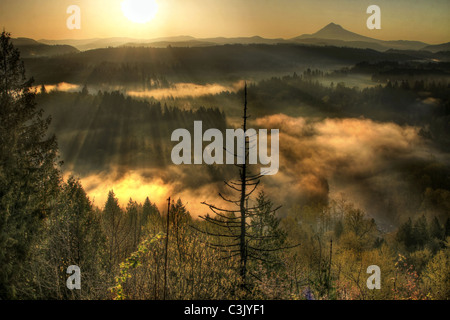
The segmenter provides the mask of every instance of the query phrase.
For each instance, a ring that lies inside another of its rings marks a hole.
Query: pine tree
[[[335,224],[333,229],[334,233],[334,235],[338,240],[343,233],[344,229],[344,227],[342,221],[343,220],[338,220]]]
[[[142,219],[141,224],[144,229],[144,231],[149,231],[155,234],[162,228],[162,221],[160,213],[156,205],[157,204],[151,203],[151,202],[148,197],[147,197],[142,207]]]
[[[415,240],[413,236],[413,230],[412,221],[410,217],[405,223],[400,226],[396,234],[396,239],[399,243],[403,243],[406,249],[409,250],[415,245]]]
[[[180,198],[176,202],[172,201],[170,207],[170,215],[169,221],[172,225],[172,229],[173,237],[176,242],[177,247],[179,255],[181,260],[184,253],[184,247],[186,236],[187,227],[192,221],[191,215],[182,202]]]
[[[138,211],[138,204],[130,198],[126,210],[126,212],[129,226],[128,226],[130,231],[129,236],[131,240],[129,251],[134,252],[137,248],[140,242],[141,236],[141,220]]]
[[[429,240],[428,223],[426,218],[423,214],[421,217],[416,220],[413,226],[413,237],[416,243],[417,247],[417,249],[423,248],[428,241]]]
[[[434,217],[433,221],[430,226],[430,236],[439,240],[444,240],[445,232],[444,228],[440,223],[437,217]]]
[[[143,206],[142,219],[142,224],[145,225],[146,225],[152,215],[152,205],[148,197],[147,197],[144,202]]]
[[[450,237],[450,218],[448,218],[446,219],[445,228],[445,237]]]
[[[107,246],[109,270],[110,271],[117,267],[122,260],[126,257],[126,252],[127,226],[125,216],[113,191],[112,190],[108,193],[108,197],[103,212],[103,227],[105,231],[105,235],[107,240]]]
[[[267,198],[266,194],[262,190],[256,198],[255,215],[251,217],[249,225],[249,230],[255,239],[254,243],[248,245],[252,253],[252,258],[263,267],[263,270],[256,269],[252,274],[259,273],[257,278],[261,279],[263,276],[270,277],[270,271],[279,271],[281,264],[279,256],[280,250],[278,249],[285,247],[287,235],[280,227],[280,219],[275,215],[280,207],[275,208],[271,200]]]
[[[101,273],[104,248],[104,238],[101,228],[99,217],[96,213],[80,182],[70,177],[67,182],[61,185],[61,191],[58,196],[56,203],[47,221],[45,232],[37,245],[36,256],[36,268],[39,272],[39,276],[34,278],[37,291],[42,295],[37,298],[54,299],[97,298],[105,294],[97,291],[104,290]],[[82,270],[83,278],[83,291],[73,291],[67,290],[65,281],[67,277],[66,270],[71,265],[76,265]]]
[[[24,65],[20,58],[20,53],[11,43],[10,34],[3,31],[0,37],[0,267],[0,298],[6,299],[17,297],[17,288],[22,281],[21,272],[29,257],[30,243],[39,230],[40,221],[50,212],[49,204],[56,193],[59,180],[59,173],[56,162],[57,156],[57,144],[54,136],[48,138],[47,131],[51,118],[43,118],[43,111],[36,108],[35,97],[36,93],[32,89],[33,79],[26,79]]]

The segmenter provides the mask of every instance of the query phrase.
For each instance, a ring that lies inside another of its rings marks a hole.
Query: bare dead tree
[[[248,269],[247,264],[249,260],[256,260],[267,262],[263,254],[269,251],[276,251],[286,249],[286,247],[282,247],[269,249],[258,248],[257,242],[277,237],[272,235],[263,235],[251,229],[255,224],[250,225],[249,221],[258,215],[264,205],[258,204],[249,207],[249,200],[260,184],[263,174],[253,174],[249,162],[249,151],[257,146],[249,143],[251,137],[247,133],[247,121],[250,116],[247,115],[248,110],[247,103],[247,84],[245,84],[244,93],[244,106],[243,123],[242,127],[245,139],[244,147],[245,149],[243,153],[245,158],[241,165],[236,161],[235,165],[239,170],[239,179],[234,181],[224,181],[225,185],[235,194],[234,199],[219,193],[220,197],[229,207],[219,207],[206,202],[201,203],[207,205],[215,216],[208,215],[198,217],[208,223],[214,230],[201,230],[195,226],[191,226],[198,231],[207,234],[212,241],[207,243],[207,245],[223,252],[223,259],[239,258],[239,272],[243,289],[247,289],[247,279]],[[228,150],[224,148],[226,153],[232,153],[236,159],[240,156],[237,150]],[[273,214],[281,208],[281,206],[269,211]]]
[[[167,222],[166,236],[165,249],[165,255],[164,278],[164,283],[163,300],[167,299],[166,298],[167,284],[167,279],[168,259],[168,252],[169,236],[170,216],[170,202],[171,198],[170,197],[166,200],[168,200]]]

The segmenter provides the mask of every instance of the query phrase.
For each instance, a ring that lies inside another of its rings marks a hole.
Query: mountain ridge
[[[110,47],[133,46],[153,47],[181,46],[185,47],[206,46],[233,44],[267,44],[296,43],[309,45],[350,47],[364,49],[371,49],[383,52],[390,49],[399,50],[422,50],[434,52],[441,51],[450,50],[450,45],[446,43],[434,45],[419,41],[403,40],[381,40],[364,36],[348,30],[338,24],[332,22],[313,34],[303,34],[299,36],[288,39],[280,38],[265,38],[257,35],[249,37],[221,37],[199,38],[186,35],[148,39],[137,39],[126,37],[96,38],[72,40],[68,39],[64,40],[50,40],[42,39],[37,42],[50,45],[69,45],[74,47],[81,51]]]
[[[78,48],[65,44],[61,44],[51,45],[40,42],[30,38],[20,37],[11,39],[14,46],[19,49],[23,58],[30,58],[47,56],[47,57],[66,54],[79,52]]]

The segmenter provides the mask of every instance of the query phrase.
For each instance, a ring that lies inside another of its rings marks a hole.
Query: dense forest
[[[174,82],[183,82],[194,79],[198,83],[205,83],[221,79],[234,80],[249,77],[261,78],[270,75],[278,75],[302,68],[318,68],[331,70],[337,67],[347,67],[363,61],[381,62],[386,61],[395,61],[404,62],[422,58],[419,51],[394,51],[380,52],[375,50],[328,46],[324,47],[295,44],[281,44],[275,45],[253,44],[246,45],[236,44],[230,45],[203,47],[180,47],[154,48],[132,47],[107,48],[48,57],[32,58],[24,59],[27,70],[27,75],[35,77],[37,83],[49,83],[54,84],[64,81],[70,83],[78,83],[96,85],[100,83],[117,84],[147,88],[152,80],[166,80]],[[448,54],[444,52],[429,53],[430,57],[448,62]]]
[[[33,91],[33,82],[25,77],[25,68],[7,33],[3,32],[0,39],[0,95],[0,299],[120,299],[175,300],[204,299],[284,299],[301,300],[324,299],[450,299],[449,249],[450,233],[450,172],[447,155],[449,143],[449,83],[442,80],[395,79],[375,77],[379,84],[369,88],[351,88],[337,82],[328,86],[320,81],[334,77],[327,72],[307,70],[303,73],[268,79],[251,84],[245,92],[245,105],[257,113],[253,124],[279,114],[311,117],[310,125],[303,128],[301,139],[317,136],[318,127],[313,124],[329,119],[368,119],[375,124],[388,121],[400,126],[416,126],[423,142],[435,154],[427,158],[399,156],[386,152],[387,146],[376,146],[378,152],[390,160],[401,181],[407,181],[414,189],[402,190],[405,207],[401,215],[394,210],[384,214],[397,216],[391,220],[395,228],[385,229],[377,220],[344,196],[332,198],[328,193],[319,198],[312,196],[305,201],[277,202],[283,198],[262,189],[267,177],[251,176],[246,165],[239,168],[196,167],[189,173],[204,171],[215,181],[237,179],[241,189],[231,182],[227,182],[230,194],[220,193],[215,204],[204,203],[205,211],[189,212],[185,199],[169,199],[164,207],[158,206],[150,193],[146,199],[120,199],[111,189],[104,204],[93,204],[79,178],[64,178],[65,167],[81,175],[116,167],[124,171],[144,166],[163,172],[168,164],[171,145],[166,144],[175,128],[191,128],[194,120],[202,120],[206,127],[224,129],[230,125],[230,118],[242,116],[244,90],[199,98],[192,109],[181,108],[176,98],[166,102],[136,100],[116,91],[91,94],[86,89],[76,93]],[[96,55],[106,60],[103,50],[73,55],[73,64],[67,63],[71,55],[62,56],[60,64],[51,63],[56,71],[79,70],[85,56]],[[72,265],[80,266],[82,290],[69,290],[66,286],[67,268]],[[367,289],[367,266],[376,265],[381,269],[381,289]],[[198,68],[209,68],[211,62],[196,49],[176,49],[190,52],[187,58],[196,59]],[[240,56],[230,53],[236,46],[206,48],[230,58]],[[255,60],[253,65],[246,59],[234,65],[238,71],[242,66],[260,68],[262,61]],[[336,50],[332,55],[347,59],[349,52]],[[32,73],[49,66],[36,64],[30,68]],[[243,189],[238,202],[228,197]],[[299,160],[293,152],[285,157],[293,163]],[[263,53],[281,48],[263,46]],[[108,50],[119,54],[131,48]],[[148,52],[156,55],[157,49],[138,49]],[[194,179],[191,183],[198,187],[204,182]],[[104,72],[88,70],[94,75],[103,76]],[[260,46],[248,46],[245,50],[259,50]],[[295,192],[286,185],[285,193]],[[299,50],[325,50],[295,47]],[[368,52],[355,50],[362,57]],[[292,52],[289,45],[280,49]],[[215,215],[204,214],[209,208]],[[84,77],[79,83],[90,83]],[[244,186],[253,190],[246,194]],[[289,131],[289,122],[282,129]]]

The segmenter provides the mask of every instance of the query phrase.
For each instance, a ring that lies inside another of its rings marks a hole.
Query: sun
[[[154,19],[158,11],[158,5],[155,0],[124,0],[121,4],[122,9],[124,16],[133,22],[143,24],[148,22]]]

